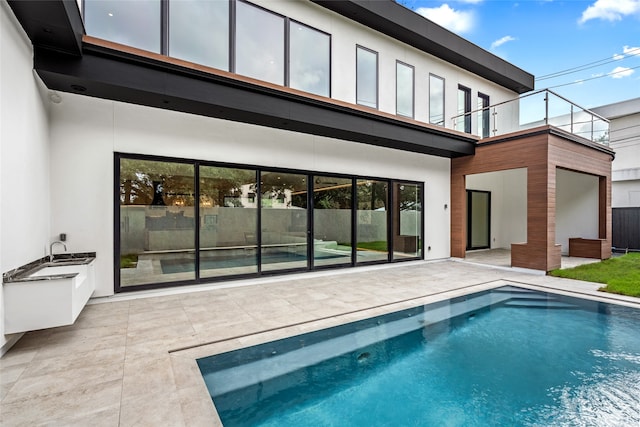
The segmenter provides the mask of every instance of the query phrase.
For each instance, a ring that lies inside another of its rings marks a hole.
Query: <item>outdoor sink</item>
[[[73,324],[89,299],[95,288],[94,257],[84,257],[72,258],[64,257],[48,262],[44,262],[31,268],[12,280],[3,282],[5,333],[16,333],[61,326]]]
[[[55,276],[74,274],[78,274],[85,271],[87,269],[82,264],[76,263],[75,264],[69,263],[55,263],[51,263],[43,264],[43,267],[35,271],[27,276],[30,277]]]
[[[51,261],[46,264],[52,265],[50,264],[57,265],[65,265],[84,264],[86,263],[91,259],[87,257],[82,257],[80,258],[61,258],[55,259],[55,258]]]

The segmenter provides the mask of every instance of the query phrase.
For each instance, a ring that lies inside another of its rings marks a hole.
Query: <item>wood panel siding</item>
[[[597,146],[587,140],[561,132],[549,125],[529,130],[517,132],[503,137],[488,138],[478,143],[475,155],[452,159],[451,174],[451,256],[464,257],[466,245],[466,229],[465,176],[521,168],[527,168],[527,242],[512,242],[511,266],[549,271],[561,266],[561,246],[555,243],[556,229],[556,176],[558,168],[599,176],[599,187],[598,230],[602,245],[601,253],[604,258],[610,256],[611,242],[611,163],[613,159],[613,152],[605,147]]]
[[[611,253],[610,246],[608,250],[607,249],[606,240],[602,239],[569,238],[569,256],[573,257],[577,257],[601,259],[608,258],[606,255]]]

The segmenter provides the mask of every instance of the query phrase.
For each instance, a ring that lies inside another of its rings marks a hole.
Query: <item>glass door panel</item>
[[[357,181],[357,222],[356,226],[357,238],[357,262],[382,261],[388,261],[388,235],[387,231],[388,217],[388,181],[366,180],[361,179]]]
[[[339,265],[350,264],[352,257],[352,232],[351,228],[352,220],[351,216],[352,198],[352,179],[327,176],[314,176],[313,185],[313,191],[314,239],[313,246],[314,266]]]
[[[267,271],[308,268],[307,250],[308,246],[307,235],[308,226],[307,211],[307,176],[302,174],[295,174],[265,171],[260,173],[261,195],[261,271]]]
[[[487,191],[483,191],[467,190],[468,205],[468,215],[467,222],[468,226],[467,235],[467,249],[485,249],[490,247],[490,219],[491,193]]]
[[[421,207],[421,186],[415,184],[394,182],[393,187],[394,215],[393,219],[394,241],[394,247],[393,260],[421,257],[422,208]]]
[[[132,159],[120,159],[120,245],[119,249],[120,267],[120,287],[167,282],[191,280],[195,280],[195,197],[194,166],[190,164]]]
[[[257,273],[257,241],[258,207],[256,170],[206,166],[201,166],[199,174],[200,180],[200,277],[205,278],[231,275]]]

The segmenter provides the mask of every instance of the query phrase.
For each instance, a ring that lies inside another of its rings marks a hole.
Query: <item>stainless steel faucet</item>
[[[55,241],[50,244],[49,262],[52,262],[54,257],[53,251],[53,247],[55,244],[59,244],[63,245],[65,251],[67,251],[67,249],[66,244],[60,241]]]

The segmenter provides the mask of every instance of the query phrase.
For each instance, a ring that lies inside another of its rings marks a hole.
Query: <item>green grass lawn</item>
[[[637,297],[640,297],[640,253],[629,253],[622,256],[606,260],[596,263],[584,265],[569,269],[560,269],[551,271],[549,274],[553,276],[606,284],[599,290],[607,292]]]

